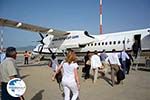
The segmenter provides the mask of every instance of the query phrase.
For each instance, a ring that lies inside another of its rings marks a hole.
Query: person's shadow
[[[112,80],[109,78],[105,76],[101,77],[103,79],[109,84],[112,86]]]
[[[42,93],[44,92],[44,88],[43,90],[41,90],[33,96],[31,100],[42,100]]]

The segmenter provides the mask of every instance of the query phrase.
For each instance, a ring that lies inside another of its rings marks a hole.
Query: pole
[[[100,0],[100,34],[104,33],[102,31],[102,0]]]
[[[4,51],[3,50],[3,30],[1,28],[0,35],[0,52]]]

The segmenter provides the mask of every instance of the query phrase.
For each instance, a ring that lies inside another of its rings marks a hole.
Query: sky
[[[95,35],[100,33],[99,30],[99,0],[0,0],[0,17],[8,19],[22,22],[49,28],[53,28],[64,31],[77,30],[86,30],[91,34]],[[107,34],[108,33],[133,30],[146,28],[150,27],[150,0],[103,0],[103,7],[102,11],[103,13],[102,18],[103,22],[103,34]],[[5,27],[0,27],[0,30],[3,30],[4,44],[3,42],[4,47],[13,46],[17,47],[21,47],[38,44],[39,43],[34,42],[40,40],[40,37],[38,33],[27,31],[16,29]]]

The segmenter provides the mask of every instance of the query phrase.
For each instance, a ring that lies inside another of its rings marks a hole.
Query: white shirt
[[[0,71],[2,72],[0,72],[2,76],[0,77],[2,78],[1,81],[3,82],[7,82],[11,79],[8,77],[12,76],[17,75],[18,77],[19,73],[17,69],[17,66],[14,59],[9,57],[7,57],[0,65]]]
[[[75,69],[79,68],[78,67],[78,64],[77,63],[73,63],[73,61],[70,65],[68,62],[64,62],[66,63],[63,63],[63,76],[62,81],[69,82],[75,82],[74,68]]]
[[[56,71],[58,67],[58,62],[57,57],[56,59],[52,60],[54,59],[51,59],[52,65],[53,72],[54,71]]]
[[[111,55],[110,53],[106,59],[106,61],[110,61],[110,64],[116,64],[121,65],[119,61],[118,55],[115,53],[111,53]]]
[[[94,54],[91,58],[91,68],[97,68],[102,66],[100,59],[100,57],[99,56]]]
[[[125,51],[122,51],[120,54],[120,58],[122,58],[122,61],[126,61],[126,57],[127,59],[131,59],[129,57]]]

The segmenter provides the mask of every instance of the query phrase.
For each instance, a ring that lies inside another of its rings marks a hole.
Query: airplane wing
[[[15,21],[2,18],[0,18],[0,26],[5,26],[15,28],[21,29],[34,32],[49,34],[57,36],[59,36],[68,34],[70,34],[64,31],[56,30],[57,29],[47,28],[43,27],[34,25],[24,23]]]

